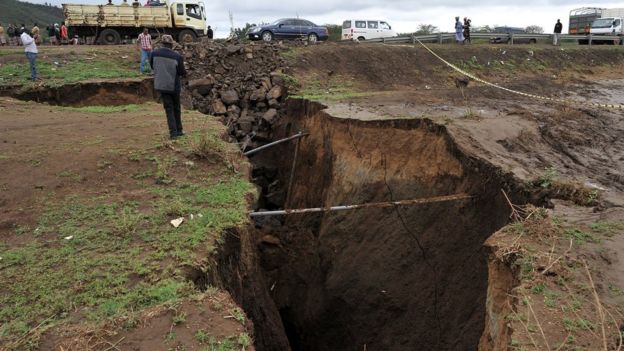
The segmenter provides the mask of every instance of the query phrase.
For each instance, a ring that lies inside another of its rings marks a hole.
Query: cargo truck
[[[205,35],[207,30],[205,8],[203,1],[191,0],[151,0],[144,6],[136,1],[130,4],[125,1],[119,5],[114,5],[111,0],[105,5],[62,4],[66,24],[70,29],[73,35],[77,35],[84,38],[93,37],[95,43],[113,45],[122,43],[122,39],[135,39],[144,28],[149,28],[151,35],[170,34],[180,42],[190,42],[195,40],[199,37]]]

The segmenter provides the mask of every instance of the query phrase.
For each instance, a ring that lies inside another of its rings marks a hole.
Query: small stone
[[[207,95],[210,91],[214,85],[216,81],[215,80],[212,76],[209,75],[205,78],[201,79],[197,79],[189,81],[189,86],[190,90],[195,90],[200,94],[203,96]]]
[[[219,99],[217,99],[213,102],[212,107],[213,113],[217,115],[222,115],[226,114],[227,110],[225,106],[221,100]]]
[[[263,114],[262,119],[269,123],[273,123],[272,122],[277,116],[277,110],[273,108],[272,108]]]
[[[226,104],[227,105],[232,105],[238,103],[239,99],[238,92],[237,94],[236,90],[231,89],[221,92],[220,94],[222,102]]]
[[[279,102],[275,99],[270,99],[268,102],[268,106],[272,108],[276,108],[279,107]]]
[[[267,244],[279,246],[281,245],[281,241],[278,238],[271,235],[266,235],[261,238],[262,243]]]
[[[264,100],[266,96],[267,90],[262,87],[257,89],[251,94],[250,99],[252,101],[260,101]]]
[[[283,90],[282,86],[278,85],[275,85],[267,94],[267,99],[279,99],[283,94]]]

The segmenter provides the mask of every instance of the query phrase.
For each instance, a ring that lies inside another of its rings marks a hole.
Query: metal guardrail
[[[387,44],[410,43],[414,44],[418,41],[425,42],[436,42],[441,44],[445,41],[454,41],[455,37],[455,33],[438,33],[429,35],[396,37],[372,39],[366,40],[366,43],[389,43]],[[524,33],[520,34],[498,33],[471,33],[471,38],[480,39],[497,39],[498,41],[507,42],[514,45],[514,39],[523,39],[547,40],[552,41],[554,34],[532,34]],[[619,40],[621,42],[623,38],[618,36],[594,35],[579,35],[561,34],[558,40],[573,40],[579,42],[587,42],[590,46],[594,42]]]

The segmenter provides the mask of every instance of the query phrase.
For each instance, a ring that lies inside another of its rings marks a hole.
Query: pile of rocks
[[[278,117],[281,104],[288,95],[283,74],[286,64],[279,52],[288,49],[281,44],[224,42],[205,41],[185,47],[184,54],[188,73],[184,84],[184,99],[195,109],[207,114],[225,117],[231,135],[239,141],[244,140],[250,148],[270,140],[271,126]]]

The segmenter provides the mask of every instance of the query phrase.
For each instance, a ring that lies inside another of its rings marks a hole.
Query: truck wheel
[[[530,39],[529,42],[531,44],[536,44],[537,40],[535,39]]]
[[[191,43],[195,41],[197,37],[195,33],[192,30],[186,29],[180,32],[178,36],[178,41],[181,43]]]
[[[365,37],[361,36],[356,39],[359,41],[365,41]]]
[[[107,28],[102,31],[99,36],[98,43],[104,45],[119,45],[121,41],[121,39],[120,35],[117,31],[113,29]]]

